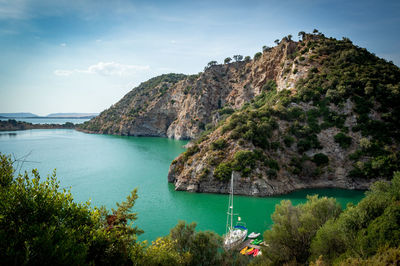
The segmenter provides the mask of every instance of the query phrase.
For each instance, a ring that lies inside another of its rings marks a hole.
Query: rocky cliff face
[[[276,79],[282,89],[293,87],[294,81],[306,73],[302,69],[295,75],[289,75],[283,76],[282,71],[290,63],[286,57],[295,51],[298,44],[294,42],[283,42],[278,47],[265,51],[258,60],[241,61],[228,64],[212,66],[198,75],[187,76],[180,74],[171,74],[159,76],[141,84],[126,95],[117,103],[99,115],[82,126],[81,130],[92,133],[96,133],[141,136],[156,136],[180,139],[192,139],[196,137],[204,130],[206,125],[215,125],[220,119],[220,114],[215,111],[225,107],[231,109],[237,109],[260,93],[267,80]]]
[[[390,179],[394,171],[400,170],[399,134],[400,110],[396,103],[400,98],[400,73],[399,68],[376,57],[365,50],[355,46],[347,38],[341,41],[325,38],[322,34],[306,35],[303,41],[299,43],[287,42],[264,54],[260,60],[244,66],[249,73],[249,80],[255,96],[249,104],[238,103],[235,107],[243,106],[221,122],[210,132],[193,141],[187,151],[172,162],[167,180],[174,183],[177,190],[197,192],[228,193],[230,176],[233,171],[239,176],[235,190],[237,194],[264,196],[286,193],[298,189],[307,188],[330,187],[353,189],[366,189],[370,184],[378,179]]]

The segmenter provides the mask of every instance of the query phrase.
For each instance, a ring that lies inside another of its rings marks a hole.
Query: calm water
[[[83,123],[90,120],[91,119],[69,118],[16,118],[15,120],[19,121],[26,122],[34,124],[65,124],[66,122],[70,122],[74,124],[78,124]],[[9,119],[10,118],[0,118],[0,120],[5,121]]]
[[[143,138],[85,134],[72,130],[57,129],[59,130],[34,130],[0,133],[0,152],[11,154],[17,157],[30,153],[29,162],[24,163],[23,169],[38,168],[42,176],[49,174],[57,167],[57,175],[62,187],[72,187],[72,192],[76,201],[85,201],[91,199],[93,205],[104,205],[109,208],[115,207],[115,203],[124,200],[133,188],[138,187],[139,197],[135,206],[135,211],[139,213],[137,223],[145,232],[140,239],[154,240],[158,236],[166,235],[173,226],[180,220],[184,220],[188,222],[196,221],[200,230],[210,229],[222,235],[225,231],[226,213],[228,199],[227,195],[202,194],[174,191],[173,185],[167,183],[167,175],[170,162],[184,150],[182,146],[187,142],[160,138]],[[334,189],[321,189],[317,190],[303,190],[283,196],[264,198],[256,198],[240,196],[235,197],[235,209],[246,223],[250,231],[262,232],[272,226],[270,217],[276,205],[283,199],[289,199],[296,204],[304,202],[307,194],[316,194],[336,197],[343,206],[350,202],[356,203],[363,197],[363,192]]]

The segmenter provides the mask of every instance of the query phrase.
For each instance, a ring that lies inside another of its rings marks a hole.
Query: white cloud
[[[61,43],[60,46],[62,47],[66,47],[68,45],[65,43]]]
[[[86,69],[62,70],[55,70],[53,74],[60,76],[68,76],[74,73],[95,74],[106,76],[130,76],[142,71],[146,71],[150,69],[150,66],[128,65],[122,64],[114,62],[100,62],[90,66]]]
[[[67,76],[71,75],[74,71],[68,70],[55,70],[54,73],[55,75],[60,76]]]

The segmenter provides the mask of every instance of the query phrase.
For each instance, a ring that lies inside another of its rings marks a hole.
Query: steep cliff
[[[228,181],[233,170],[240,174],[240,181],[236,182],[235,193],[240,194],[262,196],[286,193],[300,188],[333,187],[356,189],[366,189],[369,184],[377,179],[390,178],[393,172],[400,169],[400,107],[400,69],[393,64],[378,58],[364,49],[354,46],[349,39],[338,40],[327,38],[321,34],[305,34],[302,41],[297,43],[286,40],[276,47],[262,54],[261,58],[243,66],[255,97],[232,114],[221,121],[212,129],[193,142],[187,151],[172,162],[167,181],[175,183],[176,189],[200,192],[228,193]],[[233,107],[238,108],[240,103]]]
[[[271,79],[276,79],[282,88],[292,88],[295,81],[305,73],[301,67],[296,75],[283,75],[283,71],[288,64],[288,55],[293,55],[299,43],[285,41],[278,46],[265,52],[258,60],[241,61],[228,64],[212,66],[197,75],[169,74],[159,76],[144,82],[124,96],[120,101],[101,113],[100,115],[81,126],[80,129],[87,132],[95,133],[142,136],[157,136],[181,139],[192,139],[196,137],[205,129],[207,124],[209,128],[214,125],[221,119],[221,115],[230,113],[252,99],[261,92],[266,82]]]

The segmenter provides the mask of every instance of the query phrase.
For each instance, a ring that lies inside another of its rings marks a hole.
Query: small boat
[[[255,239],[257,240],[254,240],[250,243],[254,245],[259,245],[262,241],[263,240]]]
[[[247,238],[257,238],[260,234],[261,233],[257,233],[253,232],[247,236],[249,237]]]
[[[246,255],[250,255],[254,252],[254,248],[251,248],[247,250]]]
[[[259,249],[255,249],[255,251],[253,253],[253,257],[256,257],[259,253]]]
[[[240,251],[241,254],[245,255],[249,247],[247,246]]]
[[[229,200],[227,215],[226,232],[224,239],[224,248],[227,250],[234,248],[242,242],[243,242],[247,235],[248,231],[243,222],[241,222],[241,218],[239,217],[238,216],[238,221],[234,227],[233,224],[233,216],[236,215],[233,211],[233,173],[232,171],[231,182],[231,186]]]

